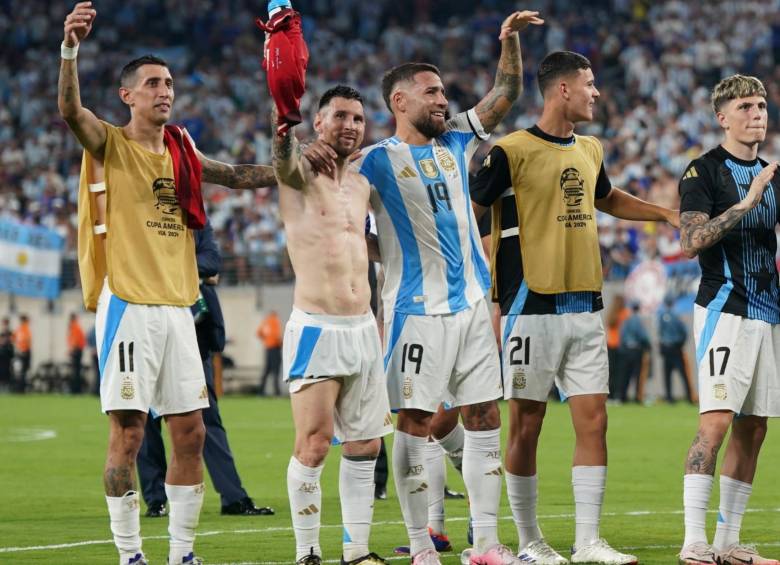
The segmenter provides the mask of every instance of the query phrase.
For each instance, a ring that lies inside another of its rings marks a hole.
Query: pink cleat
[[[477,554],[472,550],[469,560],[469,565],[522,565],[520,559],[506,546],[499,544],[489,549],[488,551],[482,554]]]

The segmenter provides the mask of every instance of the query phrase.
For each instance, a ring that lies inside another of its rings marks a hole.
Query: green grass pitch
[[[25,396],[0,396],[0,564],[114,564],[118,561],[110,536],[101,478],[107,435],[107,421],[100,413],[96,397]],[[609,407],[610,468],[601,532],[614,546],[638,554],[641,564],[673,565],[682,537],[683,525],[681,493],[684,456],[696,430],[697,411],[686,405],[652,407],[626,406]],[[277,512],[273,517],[221,517],[219,499],[207,478],[208,490],[201,517],[196,550],[210,564],[292,563],[294,545],[284,481],[292,446],[293,434],[288,401],[229,396],[221,401],[223,416],[244,486],[258,504],[273,506]],[[570,472],[573,437],[567,407],[551,403],[540,444],[540,523],[547,539],[566,556],[574,530]],[[743,540],[757,543],[765,555],[780,555],[780,488],[778,484],[780,457],[777,425],[771,423],[743,527]],[[321,537],[326,562],[339,559],[341,534],[337,484],[339,448],[332,449],[323,477],[323,526]],[[371,547],[383,556],[392,557],[392,548],[406,542],[405,532],[391,482],[388,500],[376,502]],[[165,563],[167,519],[141,519],[145,550],[153,565]],[[448,529],[457,552],[465,546],[467,506],[464,501],[447,501]],[[501,540],[515,548],[516,534],[504,494],[500,511]],[[710,537],[714,532],[717,491],[715,487],[708,523]],[[461,478],[450,467],[447,484],[462,491]],[[457,553],[443,555],[442,563],[455,565],[459,562]]]

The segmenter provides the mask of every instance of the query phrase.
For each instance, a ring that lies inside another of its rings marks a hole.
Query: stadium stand
[[[533,2],[549,23],[523,35],[526,92],[502,127],[502,133],[534,124],[541,102],[533,79],[537,63],[548,52],[566,47],[591,57],[602,96],[596,121],[579,131],[601,137],[612,183],[652,201],[676,207],[678,177],[689,160],[717,142],[719,133],[708,104],[708,91],[720,77],[736,72],[758,75],[769,88],[770,134],[762,150],[764,157],[780,157],[780,1],[712,2],[601,0],[583,3],[567,0]],[[259,63],[263,37],[253,22],[261,3],[244,0],[135,0],[101,0],[101,15],[93,38],[84,44],[79,61],[83,101],[110,122],[122,123],[127,115],[116,93],[119,69],[131,57],[151,51],[169,60],[179,90],[173,118],[186,126],[204,152],[226,162],[268,162],[270,157],[268,97]],[[297,0],[312,55],[303,109],[311,116],[313,102],[332,84],[345,81],[363,91],[368,111],[367,144],[393,133],[390,116],[381,99],[378,79],[384,70],[403,60],[426,60],[441,66],[453,112],[472,105],[492,79],[498,44],[493,37],[504,13],[516,2],[451,0],[445,3],[431,0]],[[67,238],[67,250],[63,273],[63,288],[78,285],[75,252],[76,193],[80,152],[57,113],[56,96],[62,3],[0,0],[0,33],[6,38],[0,53],[0,217],[53,227]],[[245,284],[291,278],[274,189],[240,193],[207,186],[208,210],[225,255],[224,284]],[[619,221],[600,216],[601,250],[608,279],[624,278],[634,263],[651,256],[673,261],[680,257],[675,229]],[[122,37],[133,37],[132,51]],[[490,148],[485,145],[473,164]]]

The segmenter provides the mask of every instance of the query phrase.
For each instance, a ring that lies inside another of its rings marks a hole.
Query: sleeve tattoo
[[[522,90],[522,61],[518,36],[515,34],[502,41],[502,52],[498,63],[494,85],[492,89],[484,99],[477,105],[476,110],[485,130],[489,132],[495,129],[500,122],[510,110],[512,105],[519,96]]]
[[[710,247],[722,239],[741,219],[748,211],[736,209],[732,207],[722,214],[711,219],[708,214],[701,212],[683,212],[680,216],[680,227],[681,245],[684,251],[697,253]]]
[[[276,179],[272,167],[268,166],[243,164],[239,165],[232,165],[209,159],[202,158],[203,172],[203,182],[217,184],[235,189],[249,189],[276,185]]]

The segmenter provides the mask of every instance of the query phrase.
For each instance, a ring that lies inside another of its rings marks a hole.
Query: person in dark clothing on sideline
[[[688,369],[683,348],[687,340],[688,333],[685,325],[678,315],[673,311],[673,300],[668,296],[658,313],[659,329],[659,339],[661,352],[663,359],[666,402],[675,403],[672,393],[672,374],[676,369],[680,373],[686,392],[686,397],[689,403],[697,403],[691,380],[691,375]]]
[[[638,304],[634,304],[632,308],[632,314],[623,324],[620,335],[620,354],[623,364],[621,389],[618,399],[623,402],[628,401],[628,389],[632,380],[636,379],[636,402],[643,402],[643,384],[641,374],[644,356],[650,349],[650,338],[642,322]]]
[[[273,515],[273,509],[266,507],[257,507],[242,486],[222,422],[215,392],[211,353],[222,351],[225,343],[224,321],[215,288],[222,260],[213,233],[211,225],[208,221],[204,229],[194,232],[201,295],[192,309],[196,324],[196,332],[205,375],[209,399],[209,407],[202,412],[206,433],[203,458],[216,490],[221,494],[222,514],[239,515]],[[161,431],[161,419],[153,417],[147,418],[144,440],[138,455],[137,462],[143,497],[147,505],[147,517],[161,517],[167,515],[164,483],[167,465]]]
[[[13,380],[13,361],[14,355],[13,336],[10,327],[10,320],[4,317],[0,331],[0,391],[8,390]]]

